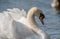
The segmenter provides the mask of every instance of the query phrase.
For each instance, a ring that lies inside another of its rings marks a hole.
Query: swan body
[[[43,13],[42,10],[39,9],[37,7],[34,7],[29,10],[27,16],[26,13],[23,14],[23,13],[19,13],[19,15],[18,15],[18,13],[15,13],[15,12],[22,12],[17,9],[16,11],[14,11],[15,9],[14,9],[11,11],[11,9],[8,9],[8,11],[6,12],[8,17],[5,16],[3,17],[2,15],[2,17],[3,19],[0,19],[0,20],[2,20],[3,22],[2,22],[2,25],[1,22],[0,23],[1,24],[0,27],[1,27],[0,29],[0,39],[50,39],[50,36],[44,31],[41,28],[38,27],[37,23],[36,24],[35,17],[38,17],[43,25],[44,24],[43,20],[45,18]],[[4,19],[6,19],[6,21],[3,21]],[[15,13],[16,15],[12,14]],[[2,31],[1,28],[3,29]],[[19,16],[21,17],[19,18]],[[8,22],[6,23],[6,21]],[[5,24],[3,24],[4,22]],[[3,27],[1,27],[1,26],[3,26]],[[4,33],[3,31],[5,31]],[[16,16],[17,16],[17,19]],[[8,27],[6,28],[6,27]],[[0,15],[1,16],[1,15]],[[14,15],[14,16],[13,16]],[[15,17],[14,16],[15,16]],[[9,19],[8,18],[9,18]],[[6,30],[5,29],[6,29]],[[1,33],[2,33],[2,34]]]

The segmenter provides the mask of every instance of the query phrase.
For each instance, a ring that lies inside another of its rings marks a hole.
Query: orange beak
[[[44,19],[42,15],[41,17],[39,17],[40,20],[43,25],[44,25],[44,23],[43,19]]]

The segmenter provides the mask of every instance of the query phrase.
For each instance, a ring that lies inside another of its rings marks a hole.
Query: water
[[[0,0],[0,12],[6,11],[6,9],[12,8],[10,9],[15,8],[24,9],[27,13],[30,8],[36,6],[34,7],[39,7],[41,10],[42,8],[42,10],[44,13],[46,18],[45,19],[45,25],[41,25],[40,23],[41,26],[40,27],[50,35],[51,39],[60,39],[60,14],[56,14],[53,10],[50,5],[52,1],[53,0]],[[39,22],[39,21],[38,20],[38,22]]]

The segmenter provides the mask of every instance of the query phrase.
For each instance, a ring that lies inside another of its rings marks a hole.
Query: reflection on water
[[[58,15],[60,12],[60,0],[53,0],[51,4],[51,6],[55,11]]]

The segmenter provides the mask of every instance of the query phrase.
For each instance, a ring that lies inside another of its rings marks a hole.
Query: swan
[[[60,11],[60,0],[53,0],[52,4],[51,5],[53,9],[54,7],[54,10],[59,11]]]
[[[40,11],[40,9],[36,7],[32,7],[28,12],[29,13],[25,16],[22,16],[21,18],[17,20],[13,20],[12,24],[13,23],[12,25],[15,32],[14,33],[15,38],[18,39],[50,39],[50,36],[44,31],[40,28],[38,26],[35,20],[35,16],[38,17],[42,24],[44,25],[44,21],[43,20],[45,17],[42,11],[41,9]]]

